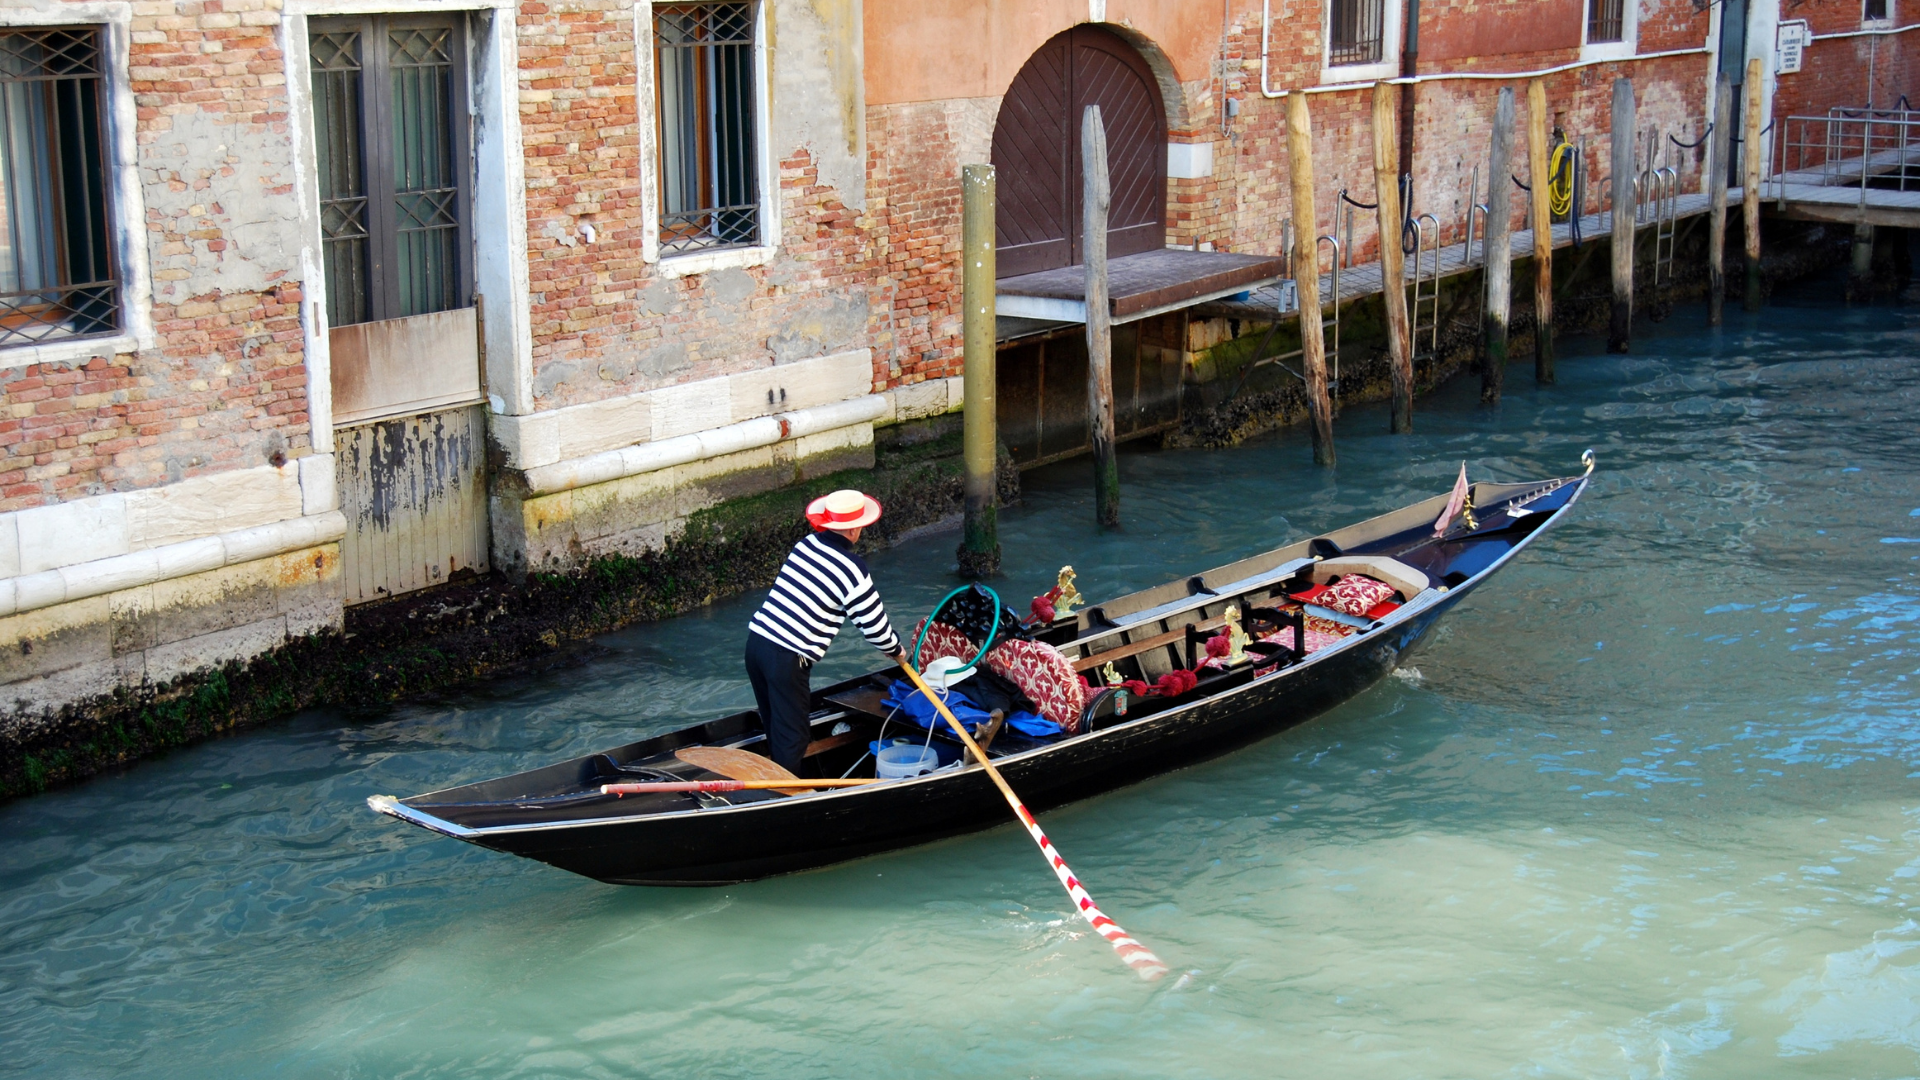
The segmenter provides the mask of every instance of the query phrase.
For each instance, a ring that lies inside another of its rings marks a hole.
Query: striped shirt
[[[889,655],[901,647],[864,561],[853,553],[853,545],[836,532],[824,531],[809,535],[794,545],[765,601],[751,621],[749,630],[813,662],[822,658],[846,619],[851,618],[871,645]]]

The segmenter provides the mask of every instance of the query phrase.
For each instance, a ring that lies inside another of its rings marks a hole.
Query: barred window
[[[1863,21],[1879,21],[1886,20],[1890,17],[1888,0],[1864,0]]]
[[[1624,22],[1625,0],[1588,0],[1588,14],[1587,43],[1592,44],[1623,42],[1624,38]]]
[[[119,329],[118,286],[110,237],[100,30],[88,27],[0,32],[0,347],[108,333]]]
[[[1331,0],[1328,21],[1328,66],[1375,63],[1381,61],[1383,50],[1384,0]]]
[[[660,5],[654,11],[659,163],[660,239],[664,254],[757,243],[760,237],[753,35],[755,10],[750,2]]]
[[[471,285],[465,116],[464,23],[457,17],[373,16],[312,19],[309,43],[328,317],[332,327],[470,307]]]

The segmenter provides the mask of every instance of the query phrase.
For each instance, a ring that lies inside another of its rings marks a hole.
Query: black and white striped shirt
[[[811,534],[794,545],[767,598],[750,623],[751,631],[813,662],[822,658],[845,620],[851,617],[870,644],[883,653],[894,653],[901,647],[864,561],[853,553],[853,546],[840,534],[824,531]]]

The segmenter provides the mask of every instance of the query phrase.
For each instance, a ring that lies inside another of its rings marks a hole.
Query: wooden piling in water
[[[1497,403],[1501,395],[1508,354],[1508,332],[1512,289],[1511,274],[1511,147],[1514,123],[1514,94],[1509,86],[1499,90],[1490,144],[1488,206],[1484,247],[1486,300],[1484,309],[1481,399],[1486,403]]]
[[[1537,384],[1551,384],[1556,381],[1554,368],[1552,267],[1553,261],[1551,194],[1551,177],[1549,173],[1549,124],[1544,77],[1530,81],[1528,88],[1529,127],[1529,162],[1533,237],[1535,334],[1535,371]]]
[[[1731,140],[1731,85],[1724,71],[1716,77],[1710,156],[1709,283],[1708,325],[1715,326],[1722,324],[1725,287],[1724,271]]]
[[[1395,91],[1389,83],[1377,82],[1374,87],[1372,117],[1375,191],[1384,304],[1387,322],[1391,385],[1390,431],[1397,434],[1411,433],[1413,382],[1410,333],[1404,271],[1404,251],[1402,245],[1403,210],[1400,204],[1398,142],[1395,129]]]
[[[1856,222],[1853,230],[1849,278],[1847,291],[1849,300],[1869,300],[1874,289],[1872,280],[1875,236],[1875,225],[1864,222]]]
[[[1104,127],[1100,107],[1091,104],[1084,109],[1081,130],[1083,169],[1083,262],[1085,270],[1086,337],[1088,353],[1088,419],[1094,469],[1096,520],[1102,527],[1119,525],[1119,484],[1115,443],[1112,378],[1111,334],[1107,260],[1107,221],[1111,198]]]
[[[960,572],[967,577],[986,577],[998,573],[1002,551],[997,538],[996,481],[997,456],[995,290],[997,264],[995,247],[996,173],[991,164],[970,164],[962,167],[963,209],[963,415],[964,506],[963,537],[957,553]]]
[[[1623,353],[1630,349],[1632,315],[1636,204],[1634,184],[1636,169],[1635,144],[1635,104],[1631,80],[1621,76],[1615,80],[1612,99],[1611,138],[1612,217],[1611,242],[1612,298],[1608,348],[1610,352]]]
[[[1749,311],[1758,311],[1761,304],[1760,260],[1761,256],[1760,205],[1763,80],[1763,63],[1758,57],[1748,61],[1745,87],[1743,175],[1743,222],[1745,237],[1745,288],[1742,306]]]
[[[1296,91],[1288,96],[1287,139],[1295,241],[1292,263],[1298,298],[1303,370],[1311,427],[1315,463],[1326,467],[1337,464],[1331,425],[1332,413],[1328,387],[1319,285],[1317,216],[1315,210],[1311,126],[1306,95]]]

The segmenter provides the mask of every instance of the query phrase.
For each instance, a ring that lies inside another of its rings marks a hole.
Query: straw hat
[[[807,520],[817,528],[844,531],[859,529],[876,521],[882,514],[881,505],[873,498],[855,490],[841,489],[816,499],[807,506],[805,513]]]
[[[930,686],[943,690],[947,689],[969,678],[975,671],[973,664],[950,656],[941,656],[928,663],[923,675]]]

